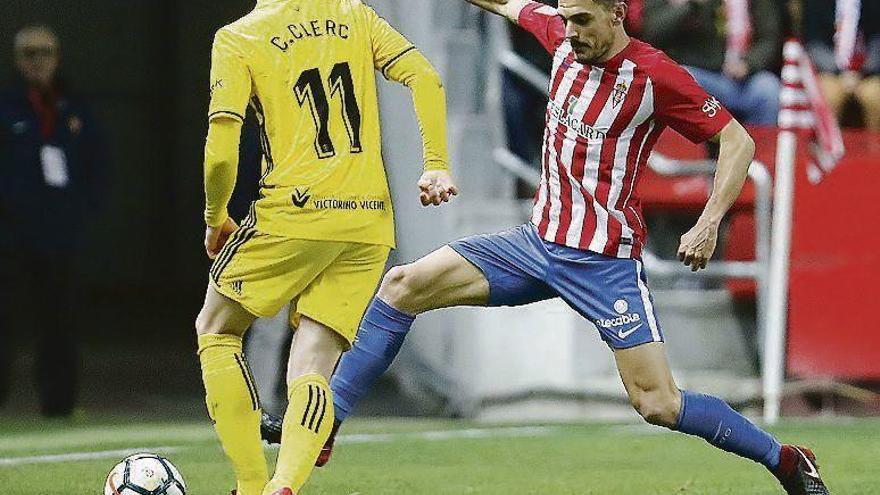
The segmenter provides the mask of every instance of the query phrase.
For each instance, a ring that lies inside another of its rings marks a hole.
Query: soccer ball
[[[105,484],[104,495],[186,495],[186,486],[184,480],[175,466],[168,460],[158,455],[150,453],[138,453],[125,458],[110,471]]]

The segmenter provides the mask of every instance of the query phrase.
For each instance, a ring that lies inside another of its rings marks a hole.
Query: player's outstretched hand
[[[438,206],[443,203],[449,201],[451,197],[458,194],[458,189],[448,171],[438,170],[433,171],[425,171],[418,182],[418,186],[420,190],[420,200],[423,206],[427,206],[431,205]]]
[[[206,227],[205,240],[205,247],[207,255],[211,259],[215,259],[226,243],[230,235],[238,229],[237,223],[229,217],[223,225],[216,227]]]
[[[680,245],[678,249],[678,258],[686,266],[690,266],[693,272],[706,268],[707,265],[713,254],[716,247],[718,234],[719,225],[713,222],[705,221],[701,219],[697,223],[693,228],[682,236]]]

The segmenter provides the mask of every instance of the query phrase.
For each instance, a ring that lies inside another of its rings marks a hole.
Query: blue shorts
[[[613,349],[624,349],[652,342],[663,342],[663,336],[655,315],[652,299],[641,260],[615,258],[589,251],[584,251],[545,241],[539,237],[536,227],[530,223],[498,233],[474,236],[451,242],[449,246],[482,271],[489,283],[489,306],[517,306],[556,297],[560,297],[577,312],[595,324],[605,342]]]

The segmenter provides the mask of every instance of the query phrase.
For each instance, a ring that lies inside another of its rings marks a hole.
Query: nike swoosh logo
[[[643,326],[643,323],[641,323],[626,331],[620,330],[618,332],[618,336],[620,339],[624,339],[639,329],[639,328]]]
[[[806,473],[807,475],[817,479],[819,479],[818,471],[814,465],[808,457],[798,448],[795,448],[798,452],[806,462],[809,468],[809,469]]]

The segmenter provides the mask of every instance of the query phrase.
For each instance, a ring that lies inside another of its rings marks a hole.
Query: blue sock
[[[681,432],[701,437],[714,446],[762,464],[773,472],[779,464],[781,445],[773,436],[759,428],[720,399],[711,396],[682,390],[682,404],[676,429]]]
[[[403,342],[415,318],[392,307],[376,296],[367,310],[352,348],[344,354],[335,372],[330,384],[333,395],[336,421],[341,422],[345,420],[374,383],[389,367],[399,352]]]

